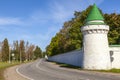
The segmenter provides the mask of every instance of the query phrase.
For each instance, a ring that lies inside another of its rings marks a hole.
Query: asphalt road
[[[60,67],[58,67],[60,66],[53,63],[48,62],[44,60],[40,59],[41,60],[38,60],[32,63],[26,64],[21,66],[17,69],[18,73],[27,78],[31,80],[120,80],[120,74],[107,73],[101,72],[89,71],[85,71],[81,70],[71,69]]]

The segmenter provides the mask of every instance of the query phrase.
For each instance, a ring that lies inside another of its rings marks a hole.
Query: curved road
[[[31,80],[120,80],[120,74],[106,73],[101,72],[87,71],[79,70],[64,68],[60,67],[57,65],[53,63],[48,62],[42,59],[38,60],[32,63],[27,64],[20,66],[17,70],[19,74]]]

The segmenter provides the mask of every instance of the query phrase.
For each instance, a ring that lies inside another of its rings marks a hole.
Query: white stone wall
[[[83,65],[84,60],[83,62],[83,60],[84,54],[82,50],[76,50],[74,51],[69,52],[62,54],[56,55],[48,58],[48,60],[57,62],[69,64],[82,67]],[[110,60],[108,61],[111,62],[109,69],[113,68],[120,69],[120,47],[111,47],[109,48],[109,52],[110,52],[112,53],[108,53],[109,59],[106,61]],[[103,68],[104,66],[103,62],[107,62],[104,60],[106,59],[105,54],[100,54],[95,54],[97,55],[93,54],[91,55],[90,53],[88,56],[87,54],[87,57],[91,57],[92,56],[92,58],[87,59],[88,61],[88,65],[93,66],[97,64],[97,65],[101,65],[101,63]],[[98,59],[98,55],[100,57],[100,55],[101,55],[102,58],[99,58]],[[98,50],[97,49],[93,47],[97,52]],[[101,62],[99,61],[98,63],[97,60],[101,60]],[[93,67],[95,70],[96,68],[95,66],[95,68]]]
[[[120,47],[110,47],[110,52],[111,64],[112,68],[120,69]]]
[[[83,55],[82,50],[76,50],[74,51],[73,51],[66,53],[53,56],[48,58],[48,60],[57,62],[69,64],[77,66],[80,66],[81,68],[83,60]]]

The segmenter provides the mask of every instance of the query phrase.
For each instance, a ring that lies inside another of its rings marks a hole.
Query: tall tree
[[[70,51],[77,49],[80,49],[82,46],[82,34],[80,30],[80,27],[82,27],[86,18],[88,13],[92,7],[90,5],[87,9],[81,12],[77,12],[76,10],[74,16],[76,16],[69,21],[64,23],[63,27],[60,31],[60,32],[55,35],[56,36],[52,38],[51,42],[46,48],[46,53],[50,56],[56,55],[59,54]]]
[[[20,61],[18,60],[20,60],[20,56],[19,47],[19,42],[18,41],[14,41],[13,44],[13,48],[12,53],[16,54],[15,55],[16,60]]]
[[[93,6],[89,6],[87,9],[81,12],[77,11],[75,11],[74,16],[75,17],[70,20],[64,23],[63,28],[52,38],[50,43],[46,48],[46,52],[48,56],[51,56],[64,53],[65,52],[69,52],[69,51],[82,48],[82,44],[83,44],[82,38],[81,27],[85,25],[85,22],[88,14],[92,7]],[[113,44],[120,44],[120,14],[113,13],[111,14],[102,14],[102,12],[100,9],[101,14],[103,15],[105,19],[105,23],[110,26],[110,30],[108,34],[109,43],[110,45]]]
[[[120,14],[113,13],[111,14],[104,14],[105,22],[108,23],[106,24],[110,26],[110,30],[108,34],[109,43],[110,45],[113,44],[120,44]]]
[[[35,46],[34,45],[30,45],[29,47],[28,45],[28,48],[26,52],[26,56],[27,54],[26,59],[27,60],[33,60],[34,58],[34,50]]]
[[[3,42],[2,49],[2,56],[1,54],[2,61],[8,61],[9,59],[9,44],[7,38],[5,38]]]
[[[29,58],[29,43],[28,40],[25,46],[25,57],[28,62]]]
[[[2,42],[0,42],[0,61],[2,61],[1,56],[2,58]]]
[[[40,58],[42,58],[42,51],[39,46],[36,46],[35,50],[34,51],[34,55],[35,59]]]
[[[24,61],[25,59],[25,45],[23,44],[25,44],[24,40],[21,40],[20,43],[19,47],[20,53],[20,61]]]

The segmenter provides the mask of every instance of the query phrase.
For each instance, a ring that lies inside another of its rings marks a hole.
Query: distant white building
[[[109,46],[108,43],[108,37],[107,35],[109,31],[109,26],[104,23],[104,19],[96,5],[94,3],[93,7],[88,15],[87,20],[86,18],[85,24],[81,29],[81,30],[83,34],[83,50],[79,51],[68,52],[68,53],[57,55],[49,58],[49,60],[55,61],[63,63],[66,63],[82,67],[83,69],[98,70],[107,70],[113,68],[115,68],[120,69],[120,45],[113,45]]]

